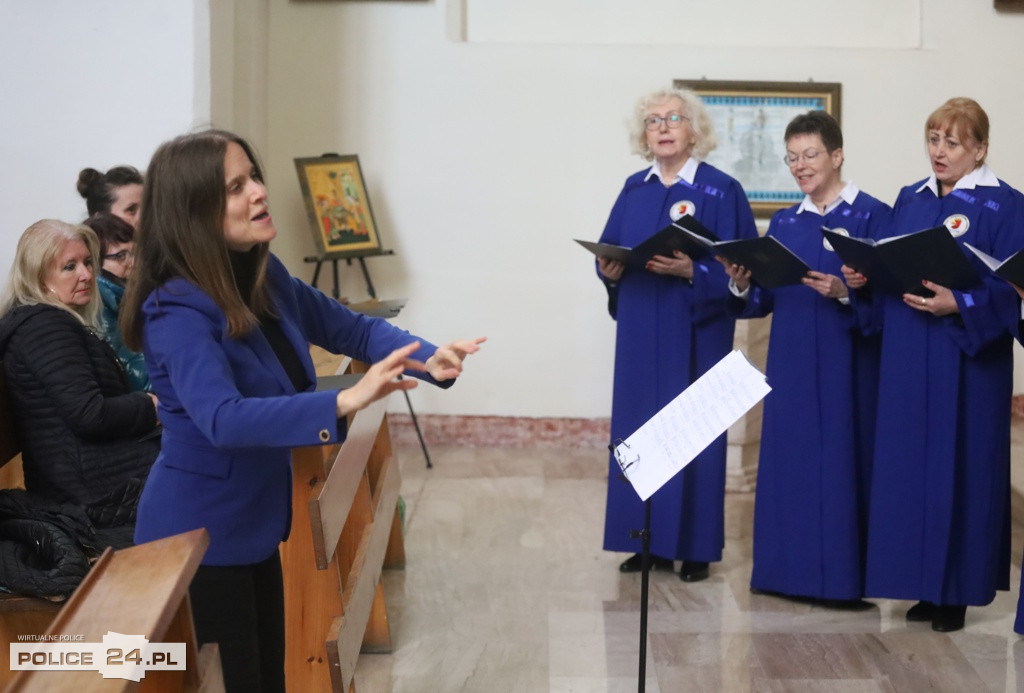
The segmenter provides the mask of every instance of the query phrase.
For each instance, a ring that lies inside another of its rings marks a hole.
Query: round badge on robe
[[[691,200],[683,200],[673,204],[670,210],[670,216],[673,222],[688,214],[695,217],[696,206]]]
[[[846,229],[839,227],[830,230],[835,233],[847,237],[851,236]],[[827,251],[834,252],[834,248],[826,237],[823,237],[822,242],[823,242],[823,246]]]
[[[968,217],[962,214],[952,214],[944,220],[943,224],[950,232],[952,236],[957,237],[961,236],[967,232],[970,226],[970,222]]]

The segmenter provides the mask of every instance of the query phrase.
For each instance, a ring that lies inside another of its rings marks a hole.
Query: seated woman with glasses
[[[21,236],[0,307],[0,352],[22,453],[26,490],[50,501],[82,506],[97,530],[97,548],[109,545],[118,548],[132,544],[137,502],[145,480],[160,449],[160,433],[154,396],[132,390],[111,348],[96,335],[100,305],[94,270],[99,254],[99,241],[88,227],[44,219],[30,226]]]
[[[610,312],[617,322],[611,440],[624,439],[730,351],[733,343],[734,319],[727,314],[728,278],[721,265],[710,257],[697,261],[678,251],[671,256],[653,256],[640,271],[628,271],[621,263],[599,258],[597,270],[608,291]],[[724,240],[756,236],[754,217],[740,183],[702,160],[717,144],[709,116],[699,97],[690,90],[666,90],[651,94],[638,102],[631,135],[634,152],[654,164],[630,176],[614,205],[600,242],[633,247],[684,215],[691,215]],[[724,542],[724,498],[726,443],[724,434],[687,467],[651,497],[651,546],[655,568],[672,570],[674,560],[682,560],[681,577],[684,581],[704,580],[709,574],[709,563],[720,561]],[[644,526],[644,504],[622,475],[618,462],[610,455],[604,550],[634,553],[619,566],[624,573],[641,569],[640,540],[630,534]]]
[[[141,173],[133,166],[117,166],[104,173],[92,168],[86,168],[81,171],[77,183],[77,191],[86,200],[87,211],[90,216],[102,213],[111,213],[127,222],[133,229],[138,227],[139,216],[142,196],[143,178]]]
[[[102,311],[100,317],[100,328],[104,339],[113,349],[122,365],[134,390],[150,392],[152,388],[143,354],[129,349],[124,343],[119,325],[120,306],[125,290],[125,283],[134,265],[134,228],[121,218],[109,213],[100,213],[90,217],[83,223],[96,233],[100,244],[101,270],[96,279],[102,303]]]
[[[822,225],[846,236],[876,238],[891,212],[888,206],[840,178],[844,157],[842,132],[836,119],[821,110],[797,115],[785,128],[785,162],[804,197],[801,203],[775,213],[767,230],[813,269],[801,284],[768,290],[751,281],[749,271],[723,260],[735,294],[734,309],[741,318],[761,317],[773,312],[766,373],[773,390],[765,399],[754,517],[752,590],[827,601],[833,606],[858,603],[864,594],[863,572],[878,366],[878,336],[865,337],[869,322],[861,323],[849,299],[850,290],[841,278],[842,261],[821,233]]]

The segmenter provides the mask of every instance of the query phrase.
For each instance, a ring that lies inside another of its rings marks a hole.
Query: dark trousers
[[[285,642],[283,580],[279,553],[275,551],[271,557],[257,564],[236,566],[200,566],[189,589],[198,644],[218,642],[227,693],[285,693],[284,664]]]

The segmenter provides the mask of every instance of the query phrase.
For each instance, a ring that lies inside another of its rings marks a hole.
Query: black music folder
[[[965,242],[964,246],[977,256],[995,275],[1004,280],[1019,287],[1024,287],[1024,250],[1017,251],[1002,262]]]
[[[924,288],[921,282],[925,279],[945,287],[961,291],[969,289],[979,281],[977,272],[946,227],[938,226],[919,231],[876,241],[864,238],[852,238],[822,227],[821,231],[845,264],[867,277],[869,288],[896,295],[907,293],[930,297],[934,293]]]
[[[710,251],[727,259],[732,263],[742,266],[751,272],[751,278],[764,288],[771,289],[798,284],[811,270],[806,263],[773,236],[764,236],[754,238],[712,242],[704,242]]]
[[[650,258],[656,255],[671,257],[676,249],[695,259],[700,259],[710,254],[706,242],[718,241],[718,237],[690,215],[686,215],[660,230],[644,241],[633,248],[575,239],[579,244],[597,256],[621,262],[629,268],[642,270]],[[705,239],[705,243],[700,242],[693,237],[698,236]]]

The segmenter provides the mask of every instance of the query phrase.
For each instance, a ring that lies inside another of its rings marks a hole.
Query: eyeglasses
[[[101,255],[103,260],[112,260],[118,263],[124,263],[128,258],[132,258],[135,252],[131,249],[123,249],[117,253]]]
[[[650,115],[644,118],[644,121],[646,129],[652,131],[660,129],[662,122],[666,124],[668,128],[674,129],[679,128],[684,120],[691,120],[680,113],[672,112],[663,117],[658,115]]]
[[[791,166],[797,164],[801,159],[805,162],[810,163],[817,159],[822,154],[827,153],[821,150],[807,150],[801,154],[786,153],[783,157],[783,162]]]

